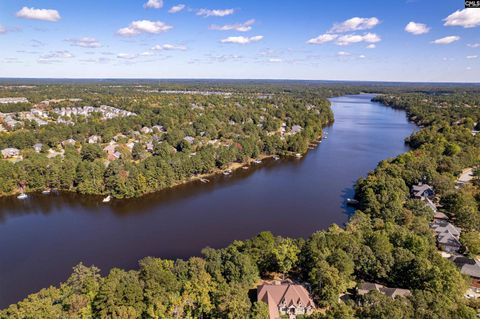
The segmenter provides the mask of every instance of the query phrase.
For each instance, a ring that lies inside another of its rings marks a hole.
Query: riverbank
[[[276,234],[293,238],[306,238],[316,231],[327,228],[332,224],[343,225],[354,212],[344,205],[346,198],[353,198],[353,183],[360,176],[364,176],[377,166],[378,162],[409,150],[402,140],[415,130],[415,126],[407,121],[404,113],[371,102],[364,95],[332,99],[332,109],[335,114],[335,123],[324,128],[325,137],[320,146],[310,150],[299,160],[292,155],[277,161],[265,159],[262,164],[252,165],[249,170],[238,169],[228,177],[221,175],[212,176],[209,183],[192,182],[137,198],[126,200],[114,200],[108,205],[102,204],[100,197],[68,193],[53,194],[49,196],[32,195],[30,200],[22,201],[12,198],[0,198],[0,262],[5,270],[0,273],[0,281],[5,289],[0,289],[0,308],[24,298],[27,294],[66,280],[73,266],[82,261],[87,265],[93,264],[103,270],[103,276],[112,268],[136,269],[141,258],[151,256],[173,259],[199,256],[204,247],[222,248],[237,240],[251,238],[262,231],[269,230]]]

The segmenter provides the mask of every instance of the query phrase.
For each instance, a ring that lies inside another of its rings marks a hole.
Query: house
[[[363,296],[367,294],[372,291],[377,291],[393,299],[397,297],[408,297],[412,295],[411,291],[407,289],[395,288],[391,288],[375,283],[363,282],[358,285],[357,290],[357,296]]]
[[[103,148],[103,152],[104,150],[107,154],[107,159],[110,161],[112,161],[118,158],[116,154],[116,147],[118,146],[116,143],[112,143]]]
[[[147,127],[143,127],[140,131],[145,134],[149,134],[153,132],[153,131],[152,129]]]
[[[88,143],[91,144],[95,144],[100,143],[101,139],[101,137],[97,135],[93,135],[88,138]]]
[[[40,153],[42,149],[43,145],[44,144],[38,143],[34,145],[33,146],[33,150],[34,148],[35,152]]]
[[[308,315],[312,313],[313,309],[315,309],[315,305],[307,290],[302,285],[294,284],[290,281],[285,281],[283,282],[276,282],[272,284],[263,284],[257,287],[257,300],[262,301],[268,305],[269,313],[269,319],[280,319],[282,315],[287,315],[291,318],[296,318],[297,315]]]
[[[190,144],[193,144],[195,140],[195,138],[190,136],[186,136],[185,138],[184,136],[184,140]]]
[[[449,219],[447,215],[442,212],[438,212],[438,210],[434,215],[434,222],[438,221],[442,222],[440,221],[448,221]]]
[[[412,188],[412,196],[415,198],[420,199],[425,198],[429,198],[433,197],[435,193],[434,192],[433,187],[427,184],[419,183],[418,185],[414,185]]]
[[[467,292],[467,298],[480,298],[480,263],[478,260],[470,258],[461,255],[457,255],[450,258],[450,259],[459,269],[461,273],[471,278],[470,288]]]
[[[304,129],[299,125],[293,125],[291,130],[291,134],[294,135],[301,132]]]
[[[70,138],[71,139],[66,140],[61,143],[63,147],[66,147],[68,145],[75,145],[76,141],[75,140]]]
[[[441,250],[450,253],[454,252],[458,252],[462,246],[460,242],[460,236],[461,230],[449,222],[444,220],[439,220],[441,221],[436,221],[431,224],[431,228],[434,230],[437,235],[437,242]]]
[[[16,157],[20,155],[20,150],[16,148],[6,148],[1,151],[1,153],[4,159]]]
[[[157,133],[166,132],[165,128],[161,125],[156,125],[152,127],[153,130],[157,130],[159,132]]]

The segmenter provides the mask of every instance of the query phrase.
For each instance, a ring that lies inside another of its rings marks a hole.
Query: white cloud
[[[418,23],[412,21],[407,24],[405,28],[405,31],[411,33],[415,35],[419,35],[428,33],[430,30],[430,29],[426,24]]]
[[[337,51],[337,56],[343,57],[350,56],[351,56],[351,53],[344,51],[339,51],[338,53]]]
[[[166,44],[162,44],[164,45],[156,45],[150,49],[153,50],[158,51],[165,50],[169,51],[176,50],[184,51],[187,50],[187,47],[182,45]]]
[[[218,17],[222,17],[234,14],[235,10],[233,9],[214,10],[206,9],[199,9],[197,13],[198,16],[210,17],[213,16]]]
[[[168,12],[174,14],[172,13],[177,13],[183,11],[186,7],[187,6],[183,4],[179,4],[177,5],[176,5],[170,8]]]
[[[362,59],[366,58],[366,56],[362,54],[363,55],[359,55],[359,58]]]
[[[173,27],[164,23],[159,21],[140,20],[138,21],[134,21],[127,27],[119,29],[117,33],[122,36],[134,36],[143,33],[147,33],[156,34],[167,31],[173,28]]]
[[[118,59],[131,60],[136,59],[138,56],[138,54],[121,53],[117,54],[117,56]]]
[[[450,44],[461,39],[460,38],[459,36],[448,36],[443,38],[441,38],[433,41],[430,43],[442,45]]]
[[[40,63],[55,63],[62,62],[62,60],[69,59],[74,57],[74,55],[68,51],[64,50],[60,51],[54,51],[44,55],[41,55],[37,61]]]
[[[278,63],[283,62],[283,60],[279,58],[271,58],[270,57],[269,62],[274,63]]]
[[[87,37],[81,37],[83,38],[73,39],[68,39],[64,41],[70,42],[72,46],[76,46],[86,48],[97,48],[101,47],[101,45],[95,38]]]
[[[375,49],[376,47],[376,45],[374,44],[370,44],[365,48],[370,49]]]
[[[328,34],[319,35],[318,37],[314,38],[311,39],[306,42],[309,44],[316,44],[316,45],[325,43],[330,42],[338,38],[338,35],[334,34],[331,34],[327,33]]]
[[[468,59],[477,59],[478,57],[478,55],[470,55],[465,57]]]
[[[466,67],[466,70],[469,71],[473,68],[470,67]]]
[[[466,8],[468,9],[458,10],[450,15],[444,19],[445,23],[444,26],[461,26],[465,28],[471,28],[475,27],[480,26],[480,10],[473,8]]]
[[[208,29],[214,30],[225,31],[229,31],[233,30],[241,32],[246,32],[252,30],[252,25],[256,22],[254,21],[256,20],[252,19],[242,23],[225,25],[219,26],[221,25],[211,25]]]
[[[16,16],[20,18],[39,20],[54,22],[59,21],[61,18],[59,13],[57,10],[49,9],[37,9],[33,8],[23,7],[21,10],[16,13]]]
[[[354,31],[372,29],[380,23],[379,19],[375,17],[367,18],[354,17],[343,22],[339,24],[335,24],[330,30],[329,33],[338,33]]]
[[[257,42],[263,39],[263,36],[244,37],[245,36],[233,36],[221,40],[222,43],[229,43],[242,44],[246,44],[254,42]]]
[[[467,44],[468,47],[473,48],[480,48],[480,43],[474,43],[470,44]]]
[[[148,2],[144,4],[144,8],[159,9],[163,7],[163,0],[148,0]]]
[[[367,33],[363,35],[351,34],[342,36],[337,39],[336,43],[343,46],[345,45],[349,45],[355,43],[363,42],[372,43],[376,43],[381,41],[381,39],[377,34],[371,33]]]
[[[154,54],[154,53],[150,51],[147,51],[143,52],[139,55],[142,56],[153,56]]]
[[[0,34],[3,34],[7,32],[6,28],[1,25],[0,26]]]

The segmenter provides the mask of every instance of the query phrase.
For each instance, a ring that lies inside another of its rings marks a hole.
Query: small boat
[[[52,192],[51,191],[50,189],[46,189],[42,191],[42,194],[44,195],[48,195]]]
[[[354,199],[349,198],[348,197],[346,201],[347,205],[354,206],[359,204],[359,201]]]
[[[203,183],[209,183],[209,180],[204,178],[202,178],[199,180]]]
[[[111,196],[109,195],[103,199],[103,203],[107,203],[111,201]]]
[[[247,166],[243,166],[242,168],[243,170],[247,170],[250,168]]]
[[[253,162],[256,164],[260,164],[263,162],[261,160],[257,159],[256,158]]]
[[[226,170],[223,172],[223,175],[227,176],[232,174],[232,170],[230,169]]]
[[[273,159],[277,161],[278,160],[281,158],[278,156],[273,156]]]
[[[302,158],[302,155],[300,153],[296,153],[295,156],[297,158]]]
[[[324,139],[327,139],[329,137],[325,136]]]
[[[23,200],[28,198],[28,195],[24,193],[21,193],[21,194],[17,196],[17,199]]]

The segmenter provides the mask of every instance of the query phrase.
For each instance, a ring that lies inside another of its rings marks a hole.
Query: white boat
[[[46,189],[43,191],[42,192],[43,195],[47,195],[51,193],[51,190],[50,189]]]
[[[255,164],[260,164],[263,162],[261,160],[257,159],[253,161]]]
[[[273,156],[274,161],[275,160],[279,160],[281,158],[278,156]]]
[[[247,166],[243,166],[242,168],[243,170],[247,170],[250,168]]]
[[[296,155],[296,158],[300,158],[303,156],[299,153],[296,153],[295,157]]]
[[[103,199],[103,203],[107,203],[111,201],[111,196],[109,195]]]
[[[230,169],[226,170],[223,172],[223,175],[227,176],[231,174],[232,174],[232,170]]]
[[[348,197],[346,201],[347,205],[354,206],[359,204],[359,201],[354,199],[349,198]]]
[[[24,193],[21,193],[21,194],[17,196],[17,199],[23,200],[28,198],[28,195]]]

